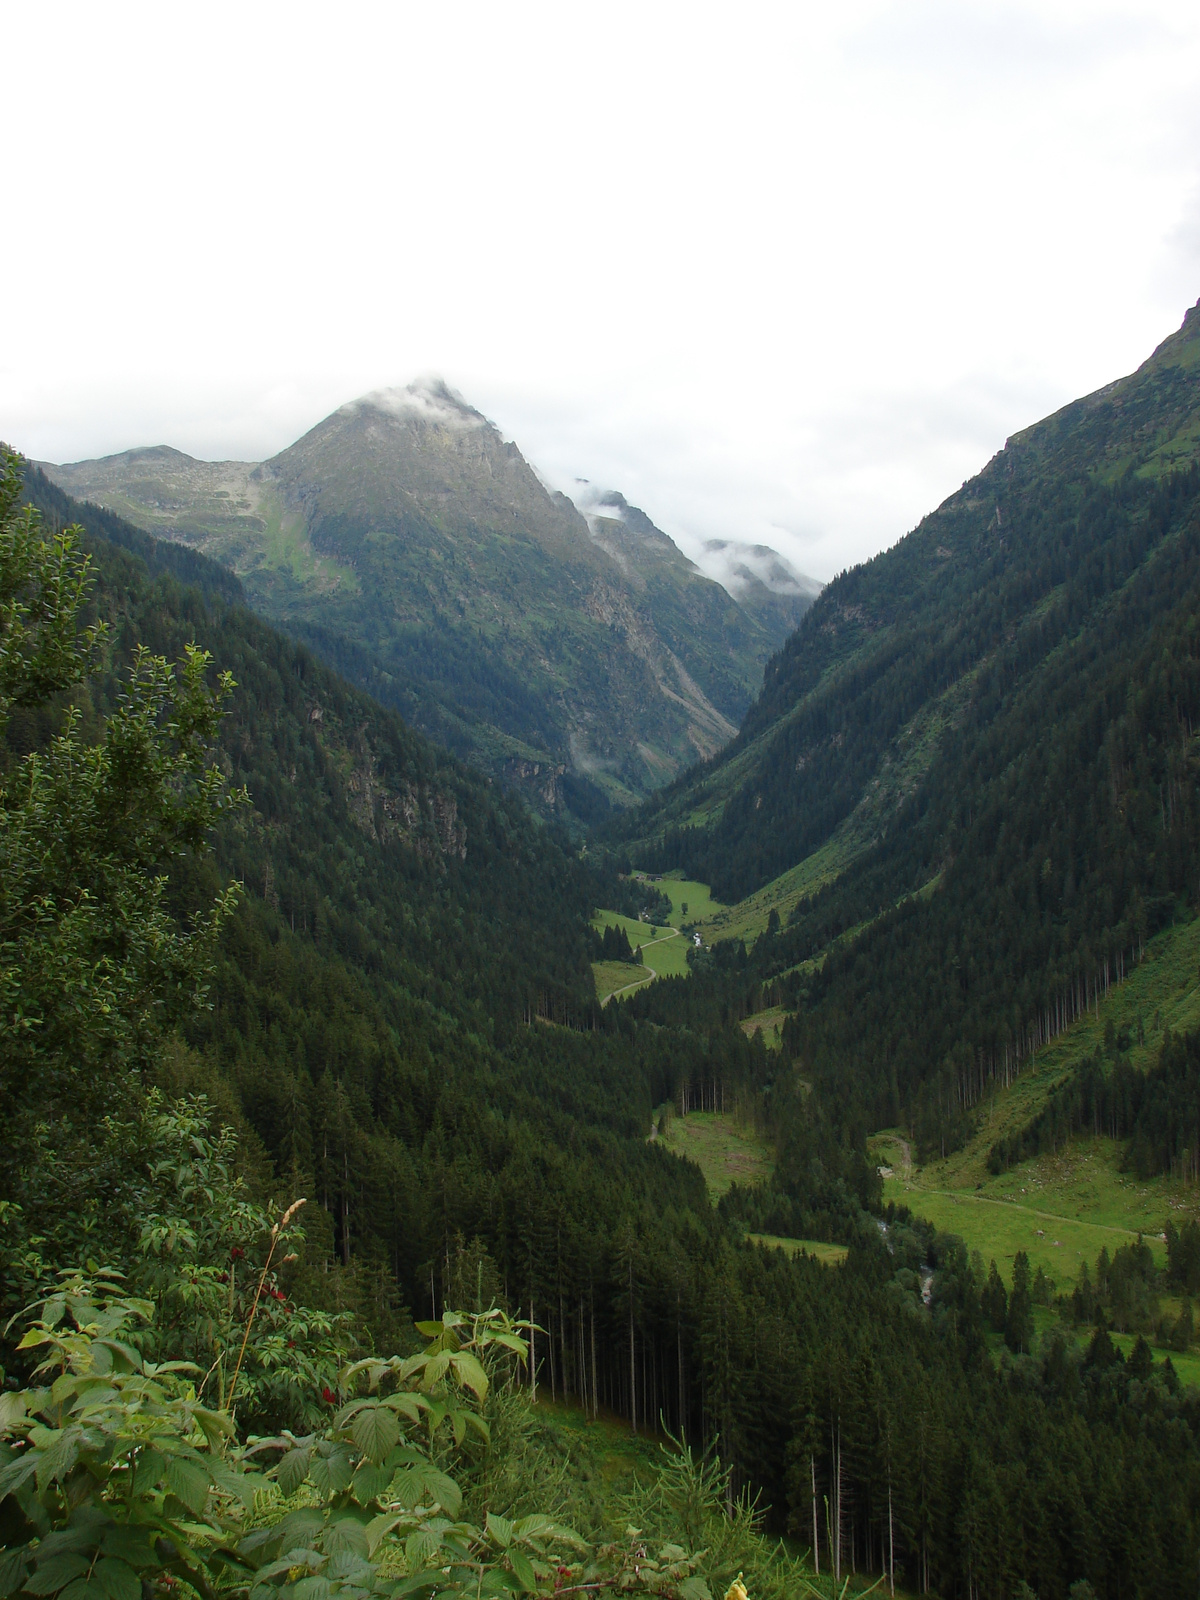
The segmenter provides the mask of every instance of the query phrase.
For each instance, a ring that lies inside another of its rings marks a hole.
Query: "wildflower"
[[[235,1246],[231,1248],[230,1255],[231,1261],[236,1261],[244,1258],[244,1249],[240,1247]]]
[[[742,1575],[739,1571],[738,1575],[730,1585],[723,1600],[748,1600],[748,1593],[742,1581]]]
[[[336,1404],[336,1398],[334,1394],[327,1385],[322,1387],[321,1396],[324,1402],[331,1405]]]

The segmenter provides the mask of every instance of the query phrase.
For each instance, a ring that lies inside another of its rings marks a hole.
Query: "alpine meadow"
[[[161,445],[63,465],[3,452],[0,554],[0,1600],[342,1600],[650,1595],[666,1600],[845,1600],[874,1591],[974,1600],[1159,1600],[1195,1592],[1200,1558],[1200,720],[1200,305],[1138,370],[1027,429],[892,548],[818,588],[766,546],[716,541],[705,571],[615,490],[557,495],[480,413],[436,380],[351,401],[268,462],[203,462]]]

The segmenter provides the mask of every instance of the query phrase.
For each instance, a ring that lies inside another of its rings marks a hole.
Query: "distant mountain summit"
[[[743,603],[684,556],[671,539],[618,494],[601,495],[585,511],[543,483],[516,446],[439,377],[425,377],[403,388],[377,390],[342,406],[267,463],[199,461],[165,445],[63,466],[42,464],[48,476],[71,494],[106,506],[149,532],[193,545],[236,570],[252,603],[434,738],[496,775],[518,783],[542,806],[588,816],[641,797],[729,741],[761,680],[762,668],[790,630],[800,591],[775,608],[761,604],[751,581]]]
[[[709,540],[704,543],[701,569],[711,578],[718,582],[766,627],[788,634],[794,630],[820,593],[823,585],[797,571],[780,553],[768,546],[732,540]]]

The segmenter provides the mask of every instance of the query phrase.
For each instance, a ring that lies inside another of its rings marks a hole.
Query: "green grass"
[[[1033,1306],[1032,1313],[1036,1336],[1044,1336],[1057,1333],[1079,1348],[1086,1349],[1095,1331],[1090,1327],[1074,1327],[1064,1322],[1052,1307]],[[1154,1349],[1155,1365],[1161,1368],[1168,1356],[1181,1383],[1187,1387],[1200,1387],[1200,1353],[1170,1351]],[[1138,1334],[1126,1334],[1109,1331],[1111,1340],[1127,1361],[1138,1339]],[[999,1359],[1005,1348],[1003,1335],[989,1332],[986,1337],[992,1356]],[[1170,1302],[1162,1301],[1163,1306],[1170,1308]]]
[[[252,565],[287,571],[298,584],[313,586],[317,591],[338,589],[343,593],[358,594],[361,588],[356,572],[325,555],[319,555],[313,547],[309,531],[302,517],[286,510],[279,495],[273,491],[263,491],[257,508],[265,523],[259,560]]]
[[[621,1492],[635,1476],[649,1478],[661,1462],[661,1444],[667,1436],[642,1428],[637,1436],[632,1434],[629,1420],[603,1409],[594,1418],[574,1401],[552,1398],[548,1384],[543,1381],[539,1385],[535,1415],[553,1428],[561,1431],[576,1465],[588,1467],[602,1480],[605,1490]]]
[[[760,1136],[728,1114],[693,1112],[685,1118],[669,1117],[660,1139],[668,1150],[692,1160],[701,1168],[711,1200],[717,1201],[726,1193],[735,1181],[744,1185],[766,1182],[773,1169],[773,1160],[768,1146]]]
[[[1200,1387],[1200,1354],[1193,1352],[1156,1352],[1156,1366],[1161,1365],[1168,1354],[1180,1382],[1187,1387]],[[1136,1342],[1137,1335],[1110,1333],[1110,1337],[1127,1360]],[[1090,1330],[1081,1335],[1081,1343],[1087,1343],[1091,1336]]]
[[[757,1013],[743,1020],[740,1025],[747,1037],[752,1037],[756,1033],[762,1033],[764,1042],[768,1049],[780,1048],[783,1023],[788,1016],[792,1014],[786,1007],[776,1006]]]
[[[848,1247],[819,1241],[797,1239],[758,1233],[749,1233],[745,1236],[751,1242],[782,1250],[791,1257],[806,1253],[826,1265],[835,1266],[841,1265],[848,1257]]]
[[[631,992],[653,980],[644,969],[625,962],[596,962],[591,964],[597,995],[602,1004],[619,991],[626,990]]]
[[[1160,1235],[1168,1218],[1200,1217],[1200,1191],[1166,1176],[1140,1182],[1120,1170],[1122,1147],[1104,1139],[1073,1141],[1057,1153],[1036,1158],[994,1178],[987,1170],[987,1154],[994,1141],[1028,1126],[1044,1106],[1050,1093],[1073,1072],[1080,1061],[1103,1047],[1106,1025],[1129,1029],[1135,1041],[1130,1052],[1131,1064],[1144,1070],[1156,1061],[1165,1029],[1179,1031],[1200,1026],[1200,919],[1166,929],[1149,943],[1144,960],[1088,1014],[1041,1051],[1013,1085],[992,1097],[979,1110],[975,1134],[963,1148],[918,1170],[910,1167],[906,1142],[895,1129],[876,1136],[871,1145],[878,1163],[893,1170],[885,1180],[885,1197],[903,1203],[939,1227],[958,1234],[1010,1276],[1012,1256],[1022,1248],[1066,1289],[1074,1283],[1080,1263],[1143,1232],[1161,1258]],[[1137,1044],[1139,1022],[1145,1039]]]
[[[694,880],[684,879],[681,871],[675,870],[660,877],[650,879],[660,891],[667,895],[671,902],[676,921],[699,922],[726,909],[722,904],[711,897],[709,886]]]
[[[843,835],[838,834],[810,856],[734,906],[715,909],[697,928],[707,944],[722,939],[740,938],[752,941],[765,930],[771,911],[776,910],[784,923],[793,906],[837,878],[853,860],[854,854]]]
[[[1165,1250],[1157,1235],[1163,1225],[1162,1207],[1148,1205],[1148,1194],[1130,1195],[1132,1212],[1120,1209],[1119,1175],[1106,1170],[1106,1153],[1082,1148],[1015,1169],[977,1191],[937,1188],[928,1169],[906,1177],[897,1171],[884,1181],[884,1198],[906,1206],[944,1232],[958,1235],[987,1262],[994,1259],[1002,1276],[1011,1283],[1013,1259],[1024,1249],[1035,1272],[1039,1264],[1063,1293],[1074,1287],[1085,1260],[1091,1271],[1102,1247],[1111,1253],[1122,1244],[1134,1242],[1141,1230],[1159,1262],[1165,1260]],[[1058,1178],[1063,1168],[1075,1167],[1075,1184]],[[877,1157],[885,1153],[876,1142]],[[1144,1228],[1136,1225],[1145,1216]]]
[[[591,924],[598,931],[609,925],[624,928],[632,947],[642,947],[644,964],[660,976],[687,976],[690,970],[685,959],[691,941],[675,928],[658,924],[653,925],[607,910],[600,910]]]

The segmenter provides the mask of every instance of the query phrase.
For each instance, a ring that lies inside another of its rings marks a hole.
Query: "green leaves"
[[[93,585],[90,559],[79,550],[80,528],[72,526],[51,537],[43,531],[38,513],[28,506],[20,515],[16,509],[22,486],[19,458],[6,450],[0,456],[0,733],[7,723],[11,706],[41,703],[51,695],[82,680],[91,669],[95,649],[107,638],[107,629],[102,623],[77,633],[76,619]]]
[[[25,1525],[42,1536],[5,1554],[1,1577],[5,1595],[18,1592],[70,1600],[141,1600],[142,1578],[168,1572],[183,1578],[209,1600],[206,1543],[220,1536],[220,1525],[207,1514],[214,1487],[248,1501],[262,1480],[211,1457],[195,1440],[227,1437],[227,1419],[209,1412],[204,1430],[180,1363],[148,1364],[122,1335],[131,1317],[154,1309],[122,1300],[109,1280],[89,1280],[77,1275],[66,1278],[63,1293],[51,1297],[26,1337],[25,1347],[51,1351],[42,1367],[61,1367],[49,1389],[25,1390],[5,1408],[0,1435],[0,1501],[16,1496]]]
[[[308,1476],[311,1454],[311,1447],[306,1445],[288,1450],[271,1473],[285,1497],[291,1497]]]
[[[39,1596],[53,1595],[74,1579],[88,1572],[91,1564],[87,1557],[78,1553],[70,1552],[55,1556],[39,1564],[24,1585],[26,1592]]]
[[[354,1443],[361,1453],[374,1463],[381,1463],[400,1440],[400,1428],[395,1413],[382,1404],[365,1407],[352,1422],[351,1433]]]
[[[520,1550],[510,1550],[509,1555],[509,1564],[522,1589],[528,1592],[536,1591],[538,1584],[536,1575],[532,1564],[528,1557]]]
[[[345,1389],[365,1382],[371,1392],[349,1400],[320,1433],[257,1440],[248,1451],[215,1455],[208,1441],[226,1442],[230,1420],[222,1413],[204,1413],[186,1385],[186,1362],[147,1363],[124,1333],[140,1307],[116,1308],[114,1287],[71,1277],[33,1325],[25,1348],[49,1351],[45,1365],[58,1371],[50,1388],[23,1391],[4,1407],[5,1433],[0,1440],[0,1498],[20,1493],[48,1532],[0,1556],[0,1600],[22,1593],[34,1600],[141,1600],[144,1584],[171,1575],[210,1600],[218,1600],[217,1583],[230,1600],[399,1600],[435,1590],[448,1597],[501,1600],[548,1591],[569,1553],[587,1549],[574,1533],[543,1514],[513,1520],[489,1511],[482,1529],[461,1521],[463,1491],[433,1457],[434,1441],[448,1424],[458,1444],[469,1429],[487,1438],[477,1411],[430,1397],[427,1388],[475,1399],[487,1392],[487,1370],[477,1354],[478,1319],[447,1318],[434,1337],[441,1348],[414,1360],[360,1363],[342,1373]],[[248,1465],[263,1453],[277,1456],[270,1475],[283,1496],[303,1496],[306,1484],[322,1503],[301,1506],[239,1537],[239,1514],[222,1523],[220,1508],[231,1500],[247,1509],[270,1505],[255,1496],[265,1483]],[[693,1575],[689,1560],[655,1562],[642,1552],[635,1563],[623,1559],[594,1568],[617,1588],[664,1594]],[[681,1600],[712,1600],[694,1585]],[[402,1561],[407,1576],[384,1578]]]
[[[23,1586],[28,1569],[22,1550],[0,1550],[0,1600],[4,1600]]]
[[[513,1524],[506,1519],[488,1512],[485,1525],[487,1534],[500,1548],[505,1549],[511,1544],[513,1536]]]
[[[204,850],[217,819],[243,799],[210,756],[233,684],[227,673],[210,686],[211,658],[191,643],[175,665],[137,645],[121,698],[105,722],[98,722],[90,694],[60,713],[46,705],[52,696],[90,676],[106,625],[80,626],[92,586],[90,559],[80,551],[78,527],[49,537],[32,509],[17,513],[22,478],[15,456],[0,452],[0,734],[17,706],[45,709],[45,731],[27,756],[7,759],[0,777],[0,1116],[7,1134],[0,1147],[0,1185],[9,1196],[19,1163],[22,1201],[0,1231],[0,1265],[28,1284],[41,1277],[28,1251],[38,1252],[51,1267],[70,1257],[46,1246],[66,1236],[91,1251],[87,1214],[103,1224],[114,1197],[96,1171],[136,1101],[139,1070],[156,1065],[165,1032],[192,1014],[211,973],[215,936],[234,905],[229,889],[187,924],[166,901],[166,865],[186,852]],[[137,1177],[113,1162],[119,1222]],[[61,1293],[46,1303],[43,1333],[58,1328],[70,1308]],[[9,1242],[14,1221],[27,1251]],[[120,1370],[120,1351],[111,1351],[112,1370]]]
[[[472,1354],[466,1351],[449,1356],[450,1366],[459,1384],[471,1390],[481,1402],[485,1399],[488,1387],[488,1378],[479,1360]]]
[[[327,1449],[322,1444],[314,1453],[310,1460],[308,1477],[313,1486],[322,1497],[329,1498],[349,1486],[353,1477],[352,1456],[347,1449],[335,1446]]]
[[[175,1456],[167,1457],[163,1478],[166,1485],[190,1511],[197,1515],[203,1514],[209,1491],[211,1480],[210,1474],[199,1461]]]
[[[141,1600],[141,1587],[139,1578],[132,1568],[122,1560],[111,1557],[104,1557],[96,1565],[93,1572],[94,1581],[99,1585],[107,1600]]]
[[[411,1509],[428,1502],[441,1507],[452,1517],[457,1516],[462,1504],[462,1493],[454,1480],[430,1464],[401,1468],[395,1473],[387,1490],[387,1496],[406,1509]]]

